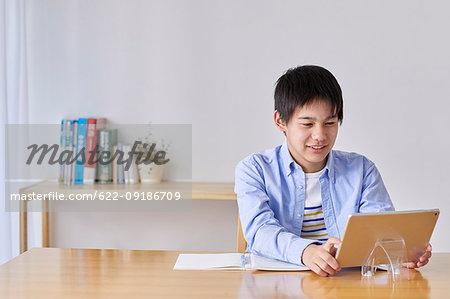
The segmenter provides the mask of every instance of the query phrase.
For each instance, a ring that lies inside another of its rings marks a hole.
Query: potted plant
[[[170,159],[167,158],[167,154],[170,144],[166,142],[163,138],[159,143],[155,142],[150,133],[146,137],[142,138],[139,138],[137,148],[138,155],[137,160],[137,166],[139,171],[140,179],[142,183],[151,183],[160,182],[163,180],[164,170],[167,163]]]

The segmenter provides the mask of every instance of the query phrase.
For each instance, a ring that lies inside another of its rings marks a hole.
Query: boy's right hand
[[[329,275],[334,275],[341,270],[339,263],[335,258],[336,252],[337,250],[334,246],[334,244],[340,244],[341,241],[338,238],[330,237],[325,244],[321,245],[311,244],[304,249],[302,256],[302,260],[305,265],[314,272],[321,276],[325,277]]]

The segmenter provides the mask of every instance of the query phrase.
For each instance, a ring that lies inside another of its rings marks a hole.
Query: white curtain
[[[26,45],[25,0],[0,0],[0,123],[1,127],[0,132],[0,221],[0,264],[2,264],[19,254],[19,218],[17,212],[5,212],[5,151],[5,132],[7,124],[25,124],[29,122],[28,115],[27,72]]]

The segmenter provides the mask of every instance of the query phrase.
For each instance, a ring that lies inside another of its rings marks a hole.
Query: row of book
[[[139,183],[139,175],[134,156],[129,157],[130,147],[131,146],[117,142],[117,129],[111,130],[106,128],[106,118],[80,118],[76,120],[65,119],[61,121],[61,129],[60,148],[68,155],[67,162],[60,166],[59,182],[66,185],[77,184],[91,184],[98,183],[102,184],[115,183]],[[116,152],[118,150],[123,151],[122,160],[132,159],[127,168],[125,163],[118,164]]]

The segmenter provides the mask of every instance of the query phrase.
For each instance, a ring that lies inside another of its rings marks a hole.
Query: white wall
[[[363,153],[375,162],[380,170],[397,209],[440,208],[442,213],[432,240],[435,251],[450,251],[450,241],[445,236],[445,228],[450,227],[448,193],[445,186],[450,179],[448,119],[450,86],[450,41],[447,37],[450,20],[447,15],[450,5],[447,1],[255,1],[206,1],[28,0],[28,21],[31,113],[30,118],[32,123],[57,123],[63,118],[87,115],[104,116],[116,123],[193,123],[193,179],[199,181],[234,181],[234,166],[242,158],[250,153],[275,146],[282,142],[282,137],[272,123],[274,82],[287,68],[303,64],[320,64],[335,74],[344,92],[344,120],[336,148]],[[188,213],[174,217],[165,215],[55,215],[52,245],[70,247],[90,247],[233,250],[236,225],[236,203],[200,202]],[[161,230],[141,229],[150,241],[140,240],[135,229],[158,224],[174,235],[181,227],[186,231],[196,232],[192,239],[165,237]]]

